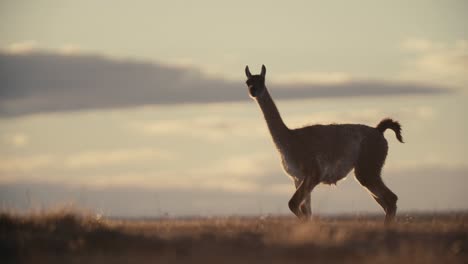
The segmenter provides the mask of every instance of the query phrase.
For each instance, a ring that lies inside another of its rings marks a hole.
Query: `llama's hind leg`
[[[355,168],[355,174],[358,181],[369,190],[373,197],[383,208],[386,214],[385,223],[391,222],[395,216],[397,207],[396,208],[397,197],[383,182],[381,178],[381,172],[387,155],[388,147],[386,140],[382,135],[377,136],[370,136],[362,142],[361,149]]]
[[[366,179],[358,176],[360,174],[356,171],[356,177],[361,184],[368,189],[372,196],[381,206],[384,210],[386,214],[385,223],[388,224],[393,221],[396,213],[397,207],[397,201],[398,197],[383,183],[382,179],[378,176],[371,180]]]
[[[308,218],[310,218],[311,214],[311,194],[309,193],[306,197],[306,198],[303,202],[300,207],[301,212]]]
[[[305,177],[304,179],[299,185],[296,190],[296,191],[290,200],[288,204],[288,205],[290,209],[298,218],[302,219],[306,219],[311,215],[306,212],[303,212],[302,208],[302,204],[307,201],[308,196],[310,199],[310,193],[314,187],[318,184],[312,177]]]
[[[384,184],[382,180],[381,180],[377,182],[368,186],[367,187],[370,192],[371,192],[373,197],[379,202],[379,199],[381,202],[382,200],[385,205],[384,209],[386,214],[385,223],[388,224],[393,221],[394,218],[396,213],[397,207],[397,201],[398,197]]]
[[[306,199],[304,200],[300,206],[300,211],[305,217],[310,218],[311,214],[311,195],[310,192],[307,196],[306,194]],[[297,180],[294,181],[296,189],[299,187],[302,182],[303,181]]]

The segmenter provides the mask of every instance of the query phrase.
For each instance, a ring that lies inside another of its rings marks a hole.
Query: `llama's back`
[[[348,148],[357,148],[365,138],[372,137],[382,137],[382,134],[375,128],[359,124],[332,124],[330,125],[314,125],[296,129],[292,131],[302,147],[300,148],[306,148],[315,153],[325,153],[330,156],[341,156],[350,150]]]
[[[306,160],[308,164],[319,166],[322,173],[321,181],[327,183],[334,183],[348,174],[354,167],[360,155],[362,143],[369,139],[381,141],[386,144],[386,142],[381,133],[374,128],[368,126],[356,124],[334,124],[330,125],[315,125],[296,129],[292,131],[296,139],[293,145],[294,151],[294,155],[300,159]]]

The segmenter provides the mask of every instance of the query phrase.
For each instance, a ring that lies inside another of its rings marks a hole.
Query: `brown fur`
[[[388,145],[383,133],[388,128],[393,129],[399,141],[403,142],[401,135],[401,127],[399,123],[390,119],[383,119],[376,128],[358,124],[324,125],[314,125],[296,129],[289,129],[284,123],[276,106],[265,85],[266,68],[262,65],[262,73],[258,75],[252,75],[246,66],[247,84],[250,96],[256,100],[261,109],[276,147],[281,157],[283,167],[286,173],[294,180],[296,191],[288,203],[290,210],[299,218],[310,218],[310,193],[318,183],[333,184],[346,176],[354,168],[356,179],[371,192],[373,197],[382,207],[386,214],[386,223],[390,222],[395,217],[397,196],[384,184],[381,178],[381,171],[387,155]]]

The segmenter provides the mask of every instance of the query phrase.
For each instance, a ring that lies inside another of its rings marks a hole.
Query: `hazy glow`
[[[267,84],[274,98],[302,98],[294,101],[276,100],[286,124],[293,128],[316,123],[361,123],[373,126],[387,115],[402,122],[405,144],[398,143],[390,130],[385,134],[391,148],[384,171],[384,180],[400,197],[399,208],[405,210],[466,209],[468,161],[466,157],[468,126],[464,116],[468,94],[468,37],[465,1],[405,1],[379,2],[367,0],[358,3],[338,1],[225,1],[205,0],[189,2],[161,1],[118,2],[108,0],[102,1],[41,0],[37,1],[1,1],[0,10],[0,73],[6,86],[13,79],[19,87],[0,88],[0,201],[2,207],[23,209],[53,206],[66,200],[113,215],[221,214],[288,213],[287,202],[294,189],[291,181],[283,173],[260,111],[254,101],[248,101],[243,67],[247,64],[256,73],[264,63],[267,67]],[[381,210],[355,181],[345,180],[336,188],[321,185],[313,193],[313,211],[332,213]],[[416,96],[404,89],[414,82],[427,89]],[[317,90],[316,97],[302,95],[310,86]],[[453,89],[452,93],[431,93],[432,89]],[[38,203],[25,204],[24,193]],[[301,91],[289,89],[292,84],[300,84]],[[23,69],[14,71],[21,61]]]
[[[421,80],[425,78],[427,82],[443,84],[448,84],[452,86],[459,87],[466,90],[468,82],[468,40],[458,40],[454,43],[449,43],[433,42],[422,39],[411,39],[402,44],[406,51],[414,52],[415,59],[407,61],[404,69],[401,74],[401,78],[413,80]]]
[[[161,193],[160,202],[167,203],[184,192],[192,195],[190,199],[202,207],[213,208],[211,213],[258,213],[258,206],[249,209],[240,203],[227,200],[248,195],[260,199],[263,209],[272,212],[287,212],[286,202],[293,189],[293,183],[283,173],[261,115],[253,102],[228,105],[201,105],[154,107],[144,107],[133,109],[29,116],[2,121],[2,133],[9,134],[13,131],[26,131],[31,140],[22,149],[8,143],[2,146],[0,173],[4,176],[0,179],[4,184],[18,182],[44,182],[110,190],[114,188],[133,188],[139,192],[150,192]],[[464,176],[468,168],[468,162],[463,154],[467,146],[466,141],[459,141],[468,130],[466,124],[460,124],[455,117],[461,108],[464,98],[449,95],[444,97],[422,97],[354,98],[290,101],[279,101],[278,104],[288,125],[295,127],[308,123],[354,122],[374,125],[384,116],[391,116],[402,122],[405,144],[398,143],[391,131],[385,134],[391,147],[384,173],[384,180],[400,194],[402,209],[430,208],[425,202],[414,200],[409,195],[422,179],[430,183],[441,177],[446,181],[446,191],[451,193],[433,209],[464,207],[453,199],[453,195],[464,197],[464,193],[455,188],[468,182]],[[354,210],[379,210],[366,193],[355,181],[346,180],[338,184],[338,188],[325,186],[318,188],[314,195],[317,202],[314,210],[326,212],[350,212]],[[164,210],[177,214],[194,213],[182,202]],[[221,204],[205,203],[206,199],[201,197],[220,190],[226,194],[210,194]],[[427,192],[437,192],[440,185],[425,185]],[[223,208],[222,203],[233,203],[243,209]],[[88,198],[86,206],[94,208],[93,198]],[[41,189],[31,189],[32,196],[39,195]],[[89,131],[76,131],[74,127],[86,127]],[[436,171],[444,175],[428,175],[429,171]],[[71,196],[71,200],[80,204],[84,203]],[[441,140],[443,134],[451,135]],[[136,196],[132,202],[139,202]],[[163,194],[166,190],[173,194]]]

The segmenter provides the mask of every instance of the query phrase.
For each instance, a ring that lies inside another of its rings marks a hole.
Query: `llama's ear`
[[[251,74],[248,66],[246,66],[245,71],[245,75],[246,73],[247,78],[251,78],[252,74]]]
[[[266,73],[266,67],[263,65],[262,64],[261,75],[263,77],[265,77]]]

